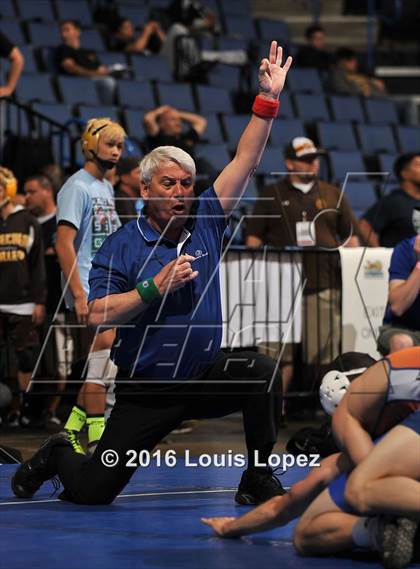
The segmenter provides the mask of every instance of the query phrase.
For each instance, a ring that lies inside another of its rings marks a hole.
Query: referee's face
[[[174,162],[163,162],[155,171],[152,177],[150,184],[141,183],[141,195],[144,200],[147,200],[147,211],[150,218],[161,227],[165,227],[170,223],[171,227],[182,227],[185,223],[190,213],[194,197],[194,185],[192,175]]]

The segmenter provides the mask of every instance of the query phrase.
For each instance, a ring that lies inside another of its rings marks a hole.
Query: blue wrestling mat
[[[283,528],[249,537],[225,540],[213,536],[211,529],[200,522],[200,517],[239,516],[248,509],[234,504],[233,498],[242,468],[187,468],[179,459],[174,468],[153,466],[137,470],[130,483],[111,506],[80,506],[58,500],[50,482],[44,485],[33,500],[19,500],[14,497],[10,489],[10,478],[16,467],[11,465],[0,466],[0,503],[1,557],[5,567],[12,569],[80,569],[86,567],[90,569],[287,569],[376,569],[382,566],[372,555],[355,553],[351,558],[303,558],[296,555],[291,541],[294,522]],[[287,487],[305,476],[307,469],[294,467],[281,477],[283,485]]]

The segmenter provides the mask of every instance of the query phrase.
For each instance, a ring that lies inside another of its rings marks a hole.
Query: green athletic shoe
[[[386,569],[401,569],[409,565],[412,559],[414,550],[416,532],[419,521],[413,518],[403,517],[385,519],[383,535],[382,558],[382,563]]]
[[[73,430],[69,430],[65,429],[65,432],[67,435],[68,440],[71,444],[75,452],[76,452],[80,454],[85,454],[85,451],[79,440],[79,432]]]

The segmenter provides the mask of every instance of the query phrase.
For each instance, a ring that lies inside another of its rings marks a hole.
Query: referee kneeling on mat
[[[106,504],[112,502],[128,482],[135,469],[129,466],[130,451],[150,450],[184,419],[219,417],[242,409],[248,456],[248,468],[243,474],[236,497],[237,503],[257,504],[285,492],[269,468],[256,465],[266,462],[276,441],[278,404],[276,388],[278,381],[274,361],[253,351],[228,355],[221,352],[222,322],[220,288],[218,273],[223,235],[227,225],[227,218],[239,200],[262,155],[279,105],[278,99],[291,63],[290,57],[282,67],[282,49],[272,42],[268,59],[263,59],[259,69],[259,93],[253,105],[253,114],[240,139],[236,154],[211,187],[198,198],[194,198],[195,163],[188,154],[174,146],[158,147],[141,160],[141,195],[146,205],[143,214],[106,239],[93,260],[90,276],[90,324],[95,327],[118,328],[112,356],[119,370],[116,380],[116,403],[99,444],[91,459],[74,452],[64,435],[52,435],[32,458],[19,467],[12,480],[13,491],[18,497],[31,498],[44,481],[58,474],[64,488],[61,498],[80,504]],[[120,461],[113,467],[105,464],[110,450]]]

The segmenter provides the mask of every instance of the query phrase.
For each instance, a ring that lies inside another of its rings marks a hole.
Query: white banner
[[[223,335],[222,346],[236,347],[255,346],[262,342],[300,342],[301,336],[301,276],[302,272],[300,254],[268,253],[262,249],[251,253],[245,251],[229,251],[221,265],[220,271],[223,321]]]
[[[378,335],[378,330],[382,323],[388,296],[388,270],[393,249],[388,248],[340,248],[342,279],[342,351],[358,351],[367,353],[376,358],[381,357],[375,348]]]

